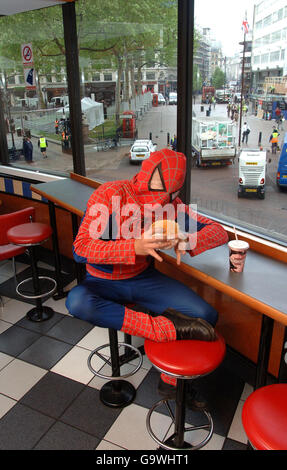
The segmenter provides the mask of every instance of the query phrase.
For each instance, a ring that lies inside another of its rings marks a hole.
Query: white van
[[[266,168],[267,161],[266,160],[266,151],[255,149],[257,150],[245,150],[241,151],[239,158],[239,176],[238,197],[241,197],[245,194],[252,194],[256,195],[261,199],[265,199]]]
[[[177,105],[177,93],[173,92],[169,93],[169,104],[172,105],[174,104]]]

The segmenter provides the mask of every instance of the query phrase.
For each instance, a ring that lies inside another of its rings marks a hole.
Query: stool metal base
[[[149,411],[146,419],[146,423],[147,429],[150,435],[155,442],[162,448],[168,450],[197,450],[203,447],[208,443],[211,438],[213,434],[213,421],[211,416],[209,412],[205,410],[201,411],[207,417],[208,423],[198,426],[191,426],[187,428],[181,430],[182,435],[184,433],[196,431],[204,429],[208,432],[207,436],[203,440],[198,443],[194,445],[188,443],[184,441],[183,442],[180,447],[176,444],[178,435],[175,433],[166,440],[164,441],[161,440],[156,436],[151,427],[151,417],[154,411],[159,407],[164,404],[167,408],[172,421],[175,425],[175,418],[171,409],[168,399],[164,399],[157,402]]]
[[[102,359],[104,362],[112,367],[110,360],[100,353],[101,350],[110,346],[109,344],[105,344],[100,346],[90,353],[88,360],[88,366],[91,372],[97,376],[103,379],[111,379],[115,380],[118,379],[127,378],[135,374],[139,370],[142,365],[143,359],[141,354],[139,350],[135,347],[126,343],[118,343],[118,347],[124,347],[134,353],[138,358],[139,362],[132,371],[127,374],[115,376],[102,374],[98,369],[98,371],[94,369],[91,362],[94,355]],[[124,361],[119,365],[122,365],[131,360],[129,357],[128,360]],[[134,360],[134,355],[133,358]]]
[[[103,403],[107,406],[115,408],[124,407],[130,404],[134,400],[136,393],[134,386],[130,383],[126,381],[122,380],[117,380],[113,381],[109,381],[101,388],[100,393],[100,398]]]
[[[111,344],[105,344],[100,346],[90,353],[88,360],[88,366],[91,372],[98,377],[110,380],[104,384],[100,391],[100,399],[104,405],[114,408],[118,408],[127,406],[134,400],[136,393],[135,387],[129,382],[121,379],[127,378],[135,374],[141,367],[143,360],[142,356],[139,350],[133,346],[127,343],[118,343],[116,339],[116,343],[113,346],[113,353],[111,348]],[[99,370],[95,370],[92,365],[92,360],[94,356],[98,357],[111,367],[111,375],[106,375]],[[138,359],[138,364],[134,366],[133,370],[126,374],[120,375],[120,367],[136,358]],[[110,347],[111,357],[107,357],[99,352],[108,347],[109,349]],[[124,348],[124,354],[120,357],[119,352],[119,348]]]
[[[39,307],[41,308],[36,307],[27,312],[26,317],[31,321],[36,322],[40,322],[45,321],[49,319],[54,315],[54,311],[52,308],[44,306]]]

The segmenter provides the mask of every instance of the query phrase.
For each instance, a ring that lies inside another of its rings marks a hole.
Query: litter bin
[[[201,106],[201,112],[204,112],[204,106]]]
[[[21,128],[17,128],[16,130],[18,138],[19,137],[23,136],[22,135],[22,129]]]
[[[31,133],[30,129],[24,128],[24,135],[29,138],[31,138]]]
[[[209,117],[210,115],[210,111],[208,110],[206,110],[206,116]]]

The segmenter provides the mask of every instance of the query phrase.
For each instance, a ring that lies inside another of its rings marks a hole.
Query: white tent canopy
[[[81,101],[81,108],[86,118],[90,130],[94,129],[97,126],[104,123],[104,119],[103,104],[95,101],[88,97],[84,97]],[[67,105],[63,108],[61,108],[57,111],[57,115],[62,115],[64,110],[65,116],[69,115],[69,105]]]

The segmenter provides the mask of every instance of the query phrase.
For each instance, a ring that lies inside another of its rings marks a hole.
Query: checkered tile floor
[[[99,398],[99,391],[105,381],[94,376],[87,366],[87,360],[90,352],[98,346],[108,342],[107,330],[96,327],[70,316],[65,307],[65,299],[55,301],[52,297],[44,303],[53,308],[56,314],[49,320],[38,325],[26,319],[26,313],[32,306],[13,297],[14,282],[11,262],[0,262],[0,292],[4,304],[0,312],[0,449],[7,450],[35,449],[48,450],[154,450],[159,447],[150,437],[146,428],[146,418],[148,410],[160,397],[157,392],[159,375],[145,356],[141,369],[130,380],[138,390],[133,404],[123,409],[112,409],[102,404]],[[246,450],[247,439],[241,424],[241,410],[245,399],[252,390],[251,386],[243,381],[227,355],[225,362],[210,376],[198,380],[196,385],[200,393],[206,400],[214,421],[214,435],[204,450]],[[169,431],[171,421],[165,409],[159,409],[153,417],[153,427],[161,438]],[[22,263],[17,263],[17,277],[25,276],[28,266]],[[186,421],[191,424],[196,421],[195,413],[188,411]],[[135,338],[133,344],[137,346],[143,344],[143,339]],[[66,286],[67,290],[73,286],[73,282]]]

